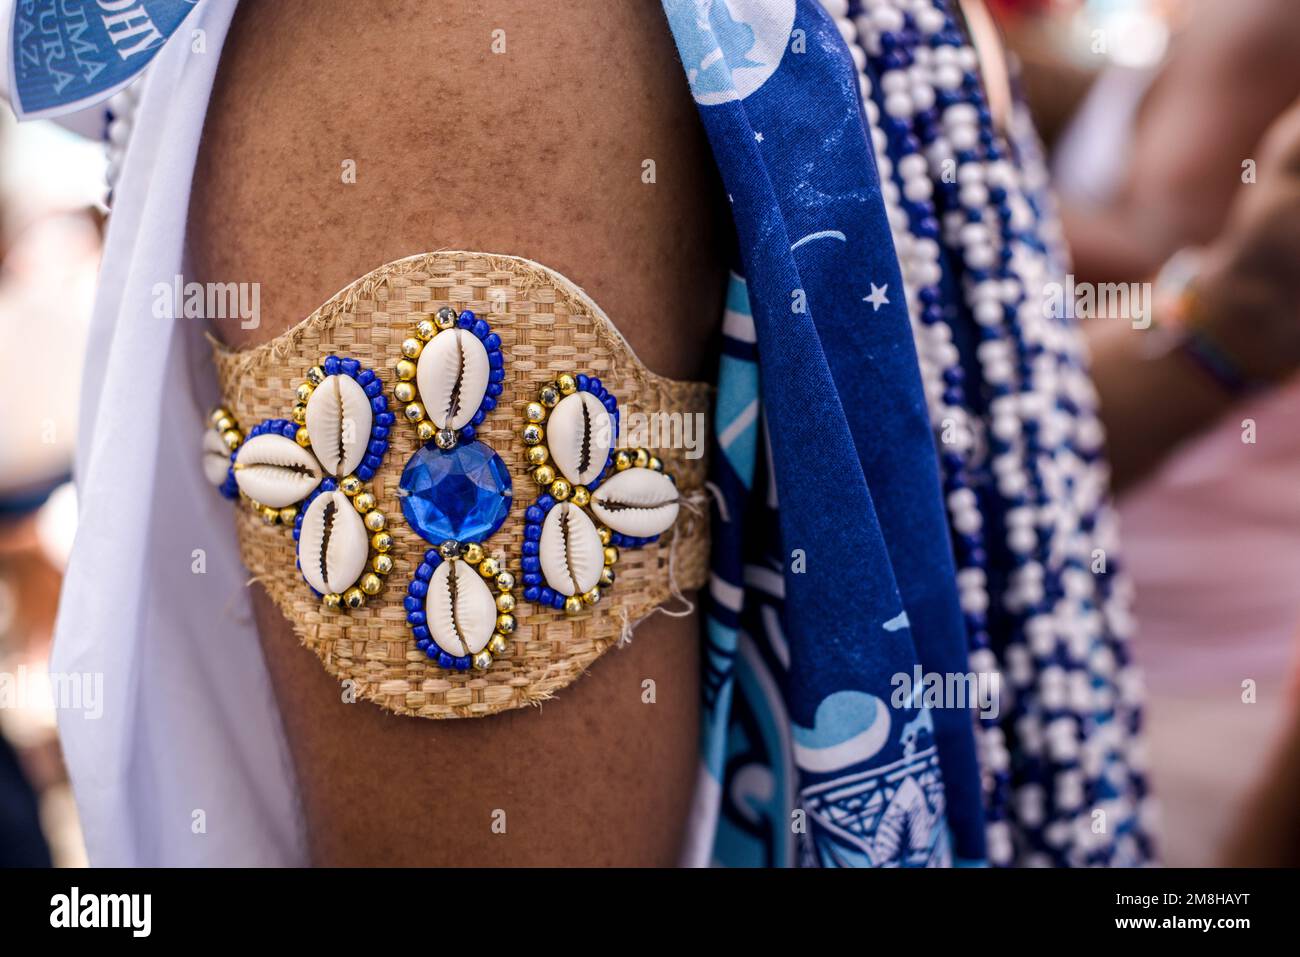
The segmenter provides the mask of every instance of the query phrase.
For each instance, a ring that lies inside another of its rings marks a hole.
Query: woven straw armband
[[[299,572],[292,517],[278,524],[231,483],[242,560],[328,672],[352,683],[359,695],[395,713],[431,718],[478,717],[543,701],[571,682],[651,612],[706,583],[709,545],[706,492],[709,385],[665,379],[648,371],[599,307],[577,285],[538,263],[506,255],[453,251],[417,255],[382,266],[347,286],[294,328],[260,347],[238,352],[215,346],[215,360],[225,408],[246,434],[265,421],[290,421],[303,379],[329,355],[355,361],[375,374],[396,420],[387,431],[388,449],[366,485],[391,537],[383,585],[358,608],[328,607]],[[399,483],[411,456],[425,446],[395,393],[404,346],[421,320],[432,320],[444,307],[483,318],[500,341],[500,393],[475,430],[474,438],[496,452],[508,470],[514,496],[504,523],[481,544],[516,581],[512,629],[486,668],[445,667],[419,641],[410,621],[412,582],[429,573],[427,554],[439,544],[422,539],[404,518]],[[545,492],[527,458],[526,415],[542,389],[567,374],[597,379],[616,403],[624,433],[630,416],[679,423],[691,416],[694,453],[678,441],[650,449],[653,463],[674,479],[681,507],[671,528],[653,541],[617,549],[616,577],[595,602],[575,612],[523,598],[526,512]],[[373,376],[363,381],[378,393]]]

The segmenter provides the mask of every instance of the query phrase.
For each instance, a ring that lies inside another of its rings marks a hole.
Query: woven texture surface
[[[245,431],[267,418],[289,418],[296,390],[308,369],[329,353],[355,358],[380,376],[398,421],[391,430],[391,447],[371,486],[394,538],[394,567],[381,592],[359,611],[324,609],[295,568],[295,549],[290,528],[266,525],[245,502],[236,507],[242,559],[331,675],[354,681],[358,695],[396,713],[435,718],[480,716],[545,700],[574,680],[639,621],[675,594],[703,586],[708,576],[707,457],[688,459],[683,448],[654,449],[684,494],[685,504],[674,527],[655,544],[621,551],[616,580],[605,599],[575,617],[522,600],[522,586],[516,585],[518,627],[506,652],[485,672],[444,671],[415,647],[402,604],[411,575],[429,545],[405,524],[396,492],[402,469],[421,443],[392,398],[395,364],[416,322],[446,305],[475,311],[501,336],[505,361],[505,391],[477,434],[504,459],[514,484],[514,502],[506,522],[483,546],[519,579],[524,510],[540,492],[526,469],[521,435],[524,405],[535,399],[540,386],[564,372],[597,375],[617,398],[624,423],[631,412],[710,413],[709,386],[666,379],[648,371],[588,296],[552,270],[515,257],[467,252],[438,252],[408,258],[383,266],[345,288],[299,325],[263,346],[238,353],[216,346],[215,358],[224,398]],[[707,450],[708,430],[699,439]]]

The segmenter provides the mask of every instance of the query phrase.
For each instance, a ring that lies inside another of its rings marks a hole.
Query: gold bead
[[[515,608],[516,604],[516,600],[513,595],[508,592],[503,592],[497,596],[496,605],[499,612],[506,613],[512,612]]]
[[[549,492],[558,501],[564,501],[568,499],[572,491],[572,487],[568,481],[564,479],[555,479],[550,485]]]
[[[301,403],[306,403],[313,393],[315,387],[309,382],[302,382],[297,388],[296,393],[297,401]]]
[[[533,476],[538,483],[543,486],[550,485],[555,479],[555,473],[552,467],[548,465],[543,465],[536,468],[533,473]]]
[[[278,509],[271,507],[265,506],[261,508],[261,515],[265,523],[269,525],[273,525],[277,523],[279,516]]]
[[[449,306],[445,306],[438,309],[435,315],[434,321],[438,328],[444,330],[452,328],[456,323],[458,316],[457,310]]]
[[[358,512],[362,513],[363,515],[376,507],[376,499],[373,493],[369,492],[362,492],[355,495],[352,499],[352,503]]]
[[[410,359],[418,358],[423,348],[423,343],[418,339],[413,337],[403,340],[401,346],[401,350],[404,356]]]
[[[497,656],[504,655],[508,649],[508,643],[506,638],[502,635],[498,634],[494,634],[490,640],[487,647],[492,654]]]
[[[399,381],[394,387],[393,392],[394,398],[399,402],[405,404],[413,401],[416,397],[416,389],[414,384],[409,381]]]
[[[600,600],[601,596],[599,587],[594,587],[582,595],[583,602],[589,605],[594,605]]]
[[[371,541],[372,547],[378,552],[383,553],[389,551],[394,543],[391,534],[387,531],[382,531],[373,535]]]
[[[433,338],[436,333],[435,325],[429,319],[421,319],[416,326],[416,336],[422,340],[427,341]]]
[[[609,566],[604,566],[601,571],[599,583],[601,587],[609,587],[613,585],[615,581],[615,571],[613,567]]]
[[[341,480],[340,485],[340,490],[349,497],[357,495],[363,489],[363,484],[360,479],[354,475],[350,475]]]
[[[526,451],[527,460],[530,465],[537,466],[546,463],[549,457],[549,452],[545,445],[537,445],[529,447]]]
[[[377,574],[373,573],[367,573],[361,577],[359,586],[364,594],[371,596],[377,595],[382,589],[383,583],[381,578]]]
[[[366,528],[371,532],[380,532],[385,528],[386,522],[385,516],[381,511],[373,510],[365,514],[364,521]]]
[[[529,402],[525,408],[525,417],[529,422],[540,423],[546,418],[546,408],[539,402]]]
[[[606,526],[600,525],[597,529],[598,535],[600,539],[602,546],[609,544],[612,537],[612,531]]]
[[[381,575],[386,575],[392,572],[394,565],[392,557],[389,554],[376,554],[372,562],[372,566],[375,572]]]
[[[512,614],[504,613],[498,616],[496,623],[496,628],[497,632],[508,635],[514,631],[515,627],[515,620]]]
[[[242,442],[242,436],[237,430],[231,429],[222,433],[222,438],[228,448],[232,451],[238,449]]]
[[[522,434],[523,440],[526,445],[535,446],[542,442],[544,438],[544,432],[540,425],[533,423],[529,423],[523,430]]]
[[[476,565],[480,563],[485,556],[482,546],[477,543],[470,543],[465,546],[463,553],[465,560],[471,564]]]
[[[479,570],[481,575],[486,578],[493,578],[499,574],[501,570],[499,561],[494,557],[490,556],[484,559],[479,564]]]
[[[561,375],[557,379],[557,384],[561,393],[566,396],[577,392],[577,383],[575,377],[570,374],[566,373]]]
[[[293,525],[298,511],[296,506],[287,506],[278,510],[278,518],[281,523],[285,525]]]
[[[510,591],[515,586],[515,579],[512,573],[508,571],[501,571],[496,577],[495,582],[498,589],[504,592]]]
[[[590,491],[584,486],[575,486],[572,491],[571,499],[574,505],[581,506],[585,506],[589,504],[590,500]]]
[[[604,549],[604,562],[607,566],[616,564],[619,559],[619,552],[616,546],[606,546]]]
[[[554,407],[559,401],[561,397],[558,384],[551,383],[542,387],[539,393],[539,398],[542,404],[547,407]]]
[[[663,462],[657,457],[651,456],[649,460],[649,468],[653,470],[663,472]]]
[[[399,380],[406,381],[412,380],[416,377],[417,368],[416,363],[408,359],[404,358],[397,362],[395,368],[395,372]]]
[[[571,616],[579,614],[583,609],[584,606],[581,598],[575,595],[567,597],[564,604],[564,610],[566,614]]]
[[[324,370],[321,366],[314,366],[307,371],[306,376],[308,382],[314,386],[323,382],[326,377]]]
[[[331,609],[339,609],[343,598],[337,593],[328,593],[323,596],[323,603],[326,608]]]
[[[224,415],[215,422],[215,428],[218,433],[236,429],[236,422],[230,415]]]
[[[626,450],[619,450],[615,456],[615,465],[617,471],[622,471],[632,466],[632,457]]]
[[[311,441],[308,431],[305,427],[302,427],[297,430],[295,434],[295,440],[301,447],[306,448],[310,447]]]
[[[492,664],[492,654],[486,650],[482,650],[473,656],[473,665],[476,670],[483,671],[487,670]]]
[[[650,457],[648,451],[643,448],[639,448],[634,452],[633,460],[636,467],[644,468],[648,466]]]
[[[455,430],[449,429],[439,429],[435,435],[435,442],[438,447],[443,450],[451,450],[457,446],[459,439],[459,435]]]
[[[300,426],[305,424],[307,407],[304,403],[298,402],[293,407],[291,413],[292,420]]]
[[[342,596],[343,604],[350,609],[358,609],[364,606],[365,602],[365,595],[358,587],[353,587],[344,592]]]
[[[434,437],[436,430],[432,423],[427,420],[422,420],[417,425],[417,435],[422,442],[426,442]]]
[[[411,402],[405,406],[404,413],[409,422],[419,422],[425,418],[425,410],[422,404],[418,402]]]
[[[457,540],[449,539],[442,542],[438,547],[438,552],[444,560],[451,561],[457,559],[461,556],[462,546]]]
[[[219,406],[214,408],[210,415],[210,422],[216,427],[218,431],[225,431],[226,428],[232,428],[233,425],[222,428],[220,424],[222,420],[232,418],[232,414],[225,406]]]

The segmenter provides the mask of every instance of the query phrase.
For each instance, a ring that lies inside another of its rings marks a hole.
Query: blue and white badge
[[[194,8],[198,0],[19,0],[14,4],[8,74],[11,103],[19,119],[46,118],[76,112],[103,101],[131,82],[148,64]]]

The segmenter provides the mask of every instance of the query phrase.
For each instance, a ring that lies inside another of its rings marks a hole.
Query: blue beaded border
[[[321,367],[327,376],[340,374],[350,376],[361,386],[369,399],[374,417],[366,453],[361,463],[353,472],[363,483],[372,480],[389,448],[389,433],[397,418],[389,409],[382,381],[374,370],[362,366],[359,360],[331,355],[322,358]]]

